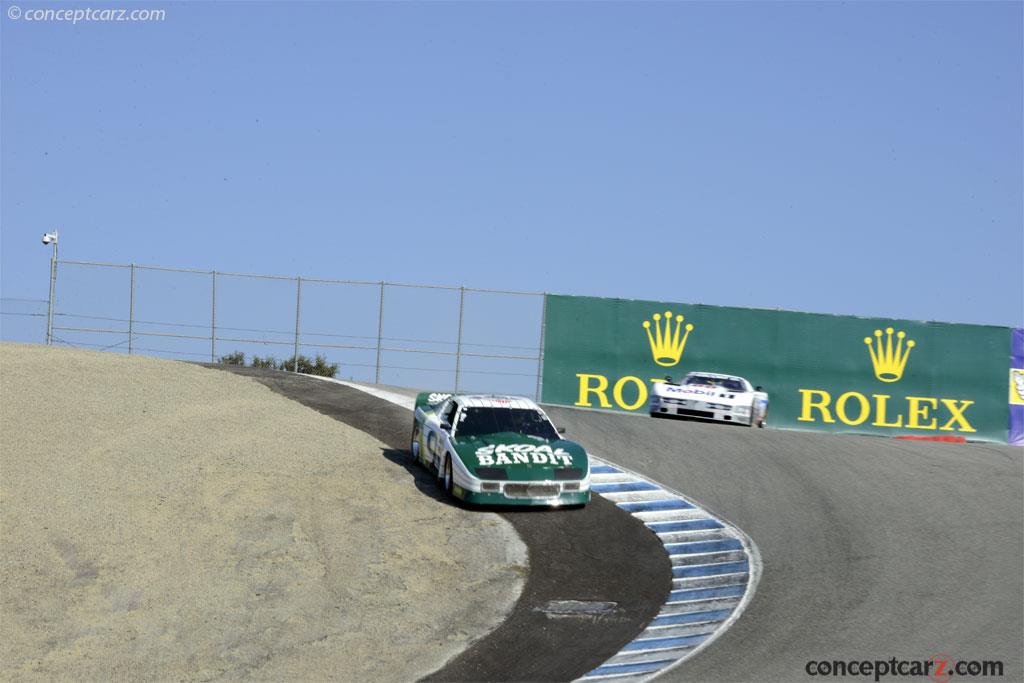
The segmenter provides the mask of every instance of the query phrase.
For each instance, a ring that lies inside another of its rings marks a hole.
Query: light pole
[[[47,345],[52,345],[52,340],[54,295],[57,270],[58,248],[58,232],[54,231],[55,232],[43,234],[42,241],[44,245],[52,244],[53,248],[51,262],[47,322]]]

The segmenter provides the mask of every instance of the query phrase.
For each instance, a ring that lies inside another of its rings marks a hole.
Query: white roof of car
[[[506,408],[534,410],[539,409],[536,403],[529,399],[523,397],[496,395],[458,395],[454,399],[463,406],[470,408]]]
[[[745,378],[737,376],[716,373],[699,371],[695,371],[687,373],[686,377],[694,376],[695,375],[708,377],[718,379],[731,379],[745,381]]]

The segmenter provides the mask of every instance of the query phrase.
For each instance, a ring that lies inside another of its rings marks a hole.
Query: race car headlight
[[[736,406],[733,408],[733,412],[738,415],[748,415],[750,412],[750,408],[746,406]]]

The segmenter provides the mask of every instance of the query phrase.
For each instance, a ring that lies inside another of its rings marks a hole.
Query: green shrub
[[[295,357],[293,356],[292,358],[285,360],[280,363],[279,369],[290,372],[295,372]],[[303,355],[299,355],[298,360],[298,372],[308,372],[310,365],[309,359]]]
[[[310,374],[321,376],[335,378],[340,366],[338,363],[328,363],[325,356],[318,354],[312,367]]]
[[[300,354],[298,357],[298,372],[302,373],[334,378],[340,367],[338,363],[328,363],[325,356],[318,354],[313,362],[307,357]],[[284,361],[280,365],[280,369],[287,371],[295,371],[296,360],[294,356]]]
[[[258,356],[253,356],[251,362],[251,367],[267,369],[278,369],[279,365],[277,360],[272,356],[267,356],[265,359]]]
[[[222,356],[217,360],[221,364],[243,366],[245,365],[245,354],[240,351],[235,351],[227,355]]]

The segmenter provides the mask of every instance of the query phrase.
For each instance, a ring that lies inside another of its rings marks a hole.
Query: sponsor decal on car
[[[503,444],[501,445],[487,445],[476,450],[475,454],[481,466],[496,465],[507,465],[532,463],[571,466],[573,461],[571,456],[567,451],[560,447],[553,449],[547,445],[516,444],[510,445]]]
[[[685,389],[673,387],[666,387],[665,391],[673,393],[691,394],[696,395],[713,396],[724,395],[718,390],[712,389],[690,388]],[[742,392],[732,392],[735,393],[744,393]]]

